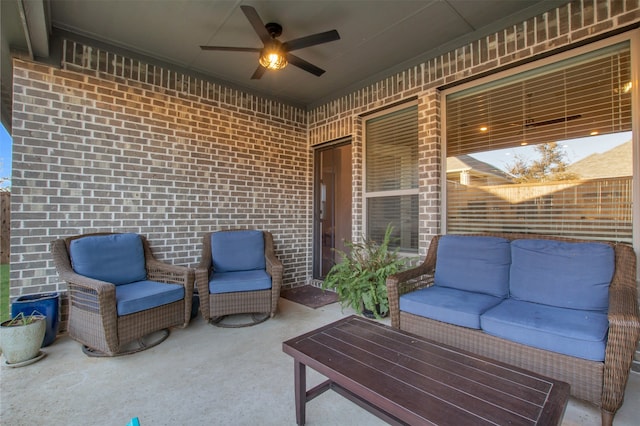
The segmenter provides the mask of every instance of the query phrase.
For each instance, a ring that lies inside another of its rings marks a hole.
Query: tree
[[[539,159],[530,162],[521,156],[516,156],[513,164],[507,166],[507,172],[513,176],[516,183],[540,182],[567,180],[577,179],[579,177],[574,173],[567,172],[566,154],[556,142],[550,142],[534,146],[535,151],[539,154]]]

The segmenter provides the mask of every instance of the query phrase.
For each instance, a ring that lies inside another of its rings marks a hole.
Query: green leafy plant
[[[27,325],[44,318],[44,315],[37,311],[33,311],[30,315],[26,315],[21,311],[12,318],[6,322],[2,323],[3,326],[8,327],[14,327]]]
[[[386,277],[400,271],[407,263],[408,259],[399,257],[398,249],[393,250],[389,248],[393,227],[388,224],[382,243],[365,238],[360,243],[346,242],[349,254],[336,249],[335,251],[341,255],[341,261],[333,266],[327,274],[322,284],[323,289],[335,290],[343,307],[351,307],[361,315],[364,309],[372,312],[377,319],[387,315],[389,307],[386,286]]]

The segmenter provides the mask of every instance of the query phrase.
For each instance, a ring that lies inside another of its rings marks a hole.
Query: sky
[[[621,132],[612,134],[595,136],[562,141],[558,141],[566,155],[567,164],[572,164],[592,154],[605,152],[623,143],[630,141],[632,136],[632,132]],[[535,151],[533,146],[519,147],[504,149],[487,152],[470,154],[472,157],[492,165],[499,169],[505,171],[508,166],[513,165],[516,155],[526,160],[531,161],[538,159],[538,155]]]
[[[11,178],[12,148],[12,140],[10,136],[6,130],[3,125],[0,124],[0,178]],[[5,183],[0,183],[0,187],[10,186],[8,182],[3,182]]]

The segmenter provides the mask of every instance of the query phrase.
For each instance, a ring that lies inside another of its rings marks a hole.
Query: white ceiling
[[[437,55],[454,49],[505,27],[518,23],[568,2],[561,0],[258,0],[14,0],[34,4],[43,4],[53,34],[71,33],[103,43],[113,50],[126,51],[166,65],[299,106],[311,107],[335,98]],[[336,29],[341,36],[340,40],[299,50],[295,54],[327,71],[318,78],[291,65],[280,71],[267,71],[260,81],[250,79],[257,66],[257,53],[201,51],[200,44],[242,47],[262,47],[261,42],[240,8],[241,4],[254,6],[264,23],[277,22],[283,26],[282,42],[315,33]],[[13,49],[21,47],[19,37],[13,35]],[[33,48],[36,58],[41,50],[36,44]],[[37,32],[31,39],[41,40]]]

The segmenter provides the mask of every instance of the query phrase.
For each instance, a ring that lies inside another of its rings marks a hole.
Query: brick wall
[[[265,229],[273,232],[278,254],[285,264],[285,286],[305,283],[310,268],[310,189],[311,173],[304,111],[210,84],[196,84],[163,70],[151,69],[146,75],[124,76],[125,68],[111,70],[95,60],[104,52],[67,42],[65,70],[14,59],[13,164],[11,259],[12,295],[64,289],[57,277],[49,253],[49,241],[62,236],[101,231],[139,232],[147,236],[157,257],[173,263],[194,266],[199,260],[201,235],[207,231],[241,227]],[[112,56],[105,64],[122,63]]]
[[[305,111],[84,45],[66,42],[62,70],[17,60],[14,69],[14,170],[12,204],[12,295],[62,289],[48,255],[49,241],[60,236],[104,230],[132,231],[147,234],[158,257],[178,264],[195,265],[199,254],[199,235],[212,228],[257,227],[273,231],[279,255],[285,263],[285,286],[309,281],[311,272],[312,168],[310,147],[346,136],[353,140],[353,236],[362,235],[362,116],[413,98],[418,102],[420,146],[420,253],[425,253],[431,236],[440,230],[440,128],[440,87],[518,64],[637,25],[640,21],[640,0],[578,0],[442,55],[311,110]]]

